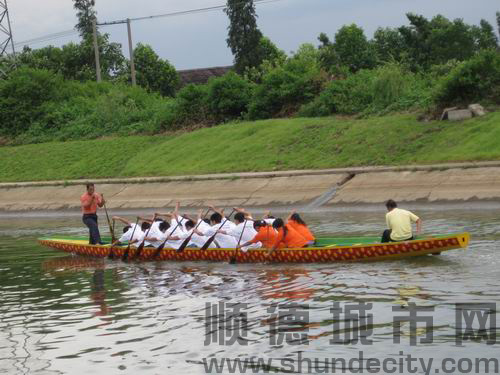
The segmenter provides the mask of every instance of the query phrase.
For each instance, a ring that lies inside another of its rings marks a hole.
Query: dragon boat
[[[181,252],[171,249],[165,248],[158,252],[153,248],[145,247],[137,257],[137,248],[131,247],[129,251],[129,259],[141,261],[213,261],[217,262],[231,261],[239,263],[256,263],[263,262],[286,263],[324,263],[386,260],[427,255],[431,254],[435,255],[453,249],[465,249],[469,243],[470,237],[469,233],[419,237],[413,240],[400,242],[380,243],[380,237],[332,238],[318,238],[315,246],[304,248],[288,248],[278,249],[268,256],[268,249],[256,249],[245,252],[240,250],[220,248],[202,250],[198,248],[186,248]],[[122,257],[128,246],[95,245],[88,245],[88,239],[78,238],[39,238],[39,243],[44,246],[79,255],[104,258],[110,256],[117,258]]]

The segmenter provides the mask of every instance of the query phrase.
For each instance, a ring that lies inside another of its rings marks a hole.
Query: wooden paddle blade
[[[161,244],[156,250],[153,256],[153,260],[157,258],[159,255],[161,251],[164,247],[164,244]]]
[[[140,246],[137,249],[135,253],[134,258],[136,258],[140,257],[142,251],[144,247],[144,242],[142,242]]]
[[[202,250],[206,250],[214,240],[215,239],[215,235],[214,235],[208,239],[201,249]]]
[[[123,261],[127,261],[128,259],[130,248],[130,244],[126,249],[121,259]]]
[[[177,252],[181,252],[186,248],[189,243],[191,239],[191,237],[188,237],[181,245],[177,250]]]

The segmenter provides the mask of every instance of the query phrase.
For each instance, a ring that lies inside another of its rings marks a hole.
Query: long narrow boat
[[[278,249],[268,256],[267,249],[250,250],[246,252],[229,249],[213,249],[201,250],[197,248],[186,248],[183,252],[178,252],[174,249],[163,249],[155,258],[156,248],[144,248],[139,257],[135,257],[135,247],[130,249],[129,258],[144,261],[156,260],[161,261],[234,261],[241,263],[273,262],[280,263],[318,263],[339,262],[374,261],[419,256],[430,254],[437,254],[448,250],[466,248],[470,239],[469,233],[425,237],[403,242],[378,243],[379,238],[371,237],[347,238],[319,238],[316,246],[305,248],[292,248]],[[57,238],[43,238],[38,240],[41,245],[75,254],[96,257],[107,257],[112,250],[114,256],[120,257],[125,253],[126,246],[94,245],[89,245],[87,239]]]

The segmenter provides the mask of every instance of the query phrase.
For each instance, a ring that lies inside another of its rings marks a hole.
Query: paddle
[[[103,206],[104,208],[107,220],[111,235],[111,243],[113,243],[115,242],[115,238],[114,229],[111,225],[111,224],[108,213],[106,205],[104,200],[104,196],[102,193],[101,196],[104,202]]]
[[[178,250],[176,251],[180,253],[181,252],[186,248],[190,241],[195,231],[201,223],[206,216],[207,216],[211,209],[209,208],[205,214],[200,220],[197,224],[193,229],[192,232],[181,245]]]
[[[124,254],[121,259],[123,261],[127,261],[130,249],[131,243],[132,240],[139,221],[139,218],[137,218],[131,237],[129,238],[129,242],[127,247],[124,253]]]
[[[109,253],[108,254],[108,259],[114,260],[115,256],[113,251],[114,247],[113,245],[115,241],[112,238],[112,241]],[[113,232],[114,234],[115,221],[113,218],[113,224],[112,229],[113,227]]]
[[[243,228],[238,241],[236,248],[235,247],[235,252],[236,254],[232,256],[229,262],[231,264],[235,264],[236,262],[236,255],[238,251],[242,238],[244,232],[246,227],[247,221],[247,219],[245,219]]]
[[[217,235],[218,230],[220,230],[229,219],[231,216],[235,211],[235,209],[233,209],[231,213],[229,215],[222,223],[215,233],[215,234],[210,237],[203,246],[200,250],[206,250],[214,240],[216,235]]]
[[[153,260],[157,258],[161,251],[163,249],[165,245],[172,236],[174,233],[181,224],[176,218],[177,224],[173,231],[169,234],[165,240],[156,250],[156,251],[153,256]]]
[[[156,218],[156,213],[153,217],[153,218],[152,222],[145,235],[142,242],[139,246],[135,254],[134,258],[136,258],[140,257],[142,250],[143,250],[146,239],[154,223],[154,221]]]

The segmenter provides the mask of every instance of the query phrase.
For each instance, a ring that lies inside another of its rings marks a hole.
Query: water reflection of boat
[[[47,272],[54,273],[70,272],[75,271],[88,270],[92,271],[96,269],[103,268],[105,267],[104,259],[97,258],[93,258],[81,256],[67,256],[63,257],[59,257],[46,260],[42,264],[42,269]]]
[[[90,297],[92,301],[99,309],[93,314],[96,316],[106,316],[111,312],[106,302],[105,265],[104,259],[84,257],[80,256],[67,256],[47,260],[42,263],[42,269],[47,272],[49,272],[53,275],[67,275],[67,273],[86,271],[92,272],[91,290]]]
[[[156,248],[144,248],[140,255],[138,260],[202,261],[228,261],[232,259],[239,263],[254,263],[265,262],[288,263],[318,263],[368,261],[393,259],[441,253],[448,250],[466,248],[470,238],[468,233],[457,234],[429,237],[410,241],[386,243],[377,243],[378,239],[373,237],[345,238],[319,238],[317,246],[306,248],[292,248],[278,249],[267,257],[267,249],[257,249],[244,252],[231,249],[212,249],[202,250],[195,248],[186,248],[183,252],[178,252],[174,249],[162,249],[155,258]],[[86,239],[56,238],[43,238],[38,241],[41,245],[71,253],[102,258],[107,257],[111,250],[111,245],[89,245]],[[126,246],[113,247],[113,255],[120,257],[125,253]],[[130,250],[130,257],[135,258],[135,247]]]
[[[265,282],[262,287],[258,288],[259,294],[261,294],[264,299],[281,299],[281,298],[289,300],[312,300],[313,297],[317,290],[317,289],[308,287],[302,283],[296,282],[302,277],[307,278],[314,286],[314,282],[309,275],[308,271],[303,269],[288,269],[284,270],[265,270]]]

